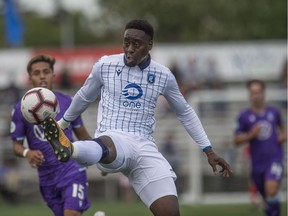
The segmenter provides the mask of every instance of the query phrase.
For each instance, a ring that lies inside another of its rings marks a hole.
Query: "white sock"
[[[74,147],[73,151],[72,158],[82,164],[88,165],[92,165],[98,163],[100,160],[103,154],[103,150],[102,148],[96,141],[92,140],[80,140],[82,141],[77,141],[73,142],[73,147]]]

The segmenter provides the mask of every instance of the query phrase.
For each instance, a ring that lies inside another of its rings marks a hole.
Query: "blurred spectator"
[[[60,88],[63,89],[67,90],[71,89],[72,85],[72,84],[69,71],[67,67],[65,67],[61,70],[60,75]]]
[[[177,179],[175,182],[177,190],[179,193],[183,191],[184,190],[183,178],[183,176],[181,176],[180,168],[180,157],[177,150],[177,145],[175,141],[176,137],[175,136],[175,131],[170,130],[166,132],[164,139],[161,146],[161,152],[170,164],[173,170],[176,174],[177,175]]]
[[[172,61],[172,62],[169,68],[170,70],[173,74],[174,75],[179,87],[179,89],[184,96],[185,96],[184,93],[185,92],[184,87],[183,80],[180,68],[176,61]],[[158,98],[159,102],[159,111],[158,113],[160,118],[162,118],[166,116],[166,115],[170,113],[172,114],[173,112],[170,107],[170,106],[167,101],[163,96],[161,96]]]
[[[183,84],[185,87],[185,95],[189,95],[192,92],[201,88],[201,82],[202,82],[200,78],[199,69],[197,63],[197,59],[192,57],[190,57],[187,62],[187,65],[185,69],[186,73],[185,74],[185,78],[183,82]]]
[[[207,63],[207,67],[205,75],[204,86],[206,89],[211,90],[215,92],[224,90],[224,84],[221,79],[220,74],[218,70],[216,61],[212,58],[208,58]],[[221,99],[224,99],[225,98],[219,98],[220,100],[212,102],[211,105],[207,104],[209,106],[207,111],[210,112],[209,108],[216,112],[217,112],[218,115],[225,116],[227,112],[228,103],[224,100]]]
[[[225,136],[222,142],[222,144],[223,158],[232,166],[230,167],[234,167],[236,163],[237,157],[237,153],[235,149],[233,143],[234,145],[232,137],[228,136]]]
[[[183,95],[185,96],[185,88],[183,80],[183,75],[179,66],[177,62],[176,61],[172,61],[172,63],[169,68],[170,68],[171,71],[175,77],[178,84],[180,90]]]
[[[1,103],[7,105],[13,105],[18,101],[19,101],[21,96],[21,92],[19,88],[18,88],[14,82],[15,81],[11,81],[8,87],[6,88],[1,89],[0,100],[1,98]]]
[[[163,155],[168,161],[176,174],[178,173],[179,163],[179,157],[177,153],[175,139],[175,132],[173,131],[168,131],[165,136],[161,146],[162,146],[162,151],[161,151]]]
[[[220,76],[215,59],[211,58],[208,58],[207,63],[207,70],[205,74],[206,75],[204,83],[206,88],[216,90],[220,90],[224,87],[221,79]]]
[[[0,90],[0,98],[1,104],[3,107],[3,111],[1,116],[0,117],[3,118],[3,127],[4,129],[0,132],[0,136],[3,137],[9,136],[10,134],[10,125],[11,111],[14,105],[17,102],[21,99],[21,90],[18,88],[14,82],[15,81],[11,81],[8,87],[4,88]]]

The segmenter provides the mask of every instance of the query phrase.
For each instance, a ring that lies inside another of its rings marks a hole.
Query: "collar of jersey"
[[[138,67],[142,70],[143,70],[148,67],[151,61],[151,57],[149,53],[148,56],[148,57],[146,61],[138,65]],[[124,58],[123,56],[124,59],[124,62],[126,66],[128,66],[127,63],[125,56],[124,54]]]

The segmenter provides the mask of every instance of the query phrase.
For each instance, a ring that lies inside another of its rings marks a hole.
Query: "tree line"
[[[132,18],[147,18],[155,27],[155,41],[163,43],[189,43],[223,41],[260,40],[287,39],[287,2],[284,0],[273,1],[269,0],[242,0],[240,1],[232,0],[150,0],[140,1],[130,0],[97,0],[102,12],[92,19],[88,19],[84,14],[78,13],[71,13],[60,9],[58,14],[51,18],[45,18],[30,12],[22,13],[22,18],[25,30],[23,47],[60,47],[63,42],[63,26],[70,25],[72,33],[66,33],[67,40],[73,39],[73,46],[84,46],[112,44],[120,44],[122,40],[123,29],[126,22]],[[4,34],[0,34],[0,49],[9,47],[5,41]],[[4,30],[3,21],[3,16],[1,16],[0,28]]]

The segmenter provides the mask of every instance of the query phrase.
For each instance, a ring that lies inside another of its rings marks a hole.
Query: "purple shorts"
[[[71,176],[69,179],[65,179],[61,182],[50,186],[40,186],[40,190],[43,198],[46,203],[56,216],[64,216],[64,209],[68,209],[75,210],[80,212],[84,212],[86,210],[90,207],[90,203],[87,196],[88,190],[88,184],[86,174],[79,172],[79,174]]]
[[[272,162],[265,170],[261,171],[259,171],[255,169],[252,172],[252,178],[260,193],[264,198],[265,196],[265,182],[268,180],[274,180],[280,182],[282,178],[283,174],[283,167],[281,163],[277,162]]]

